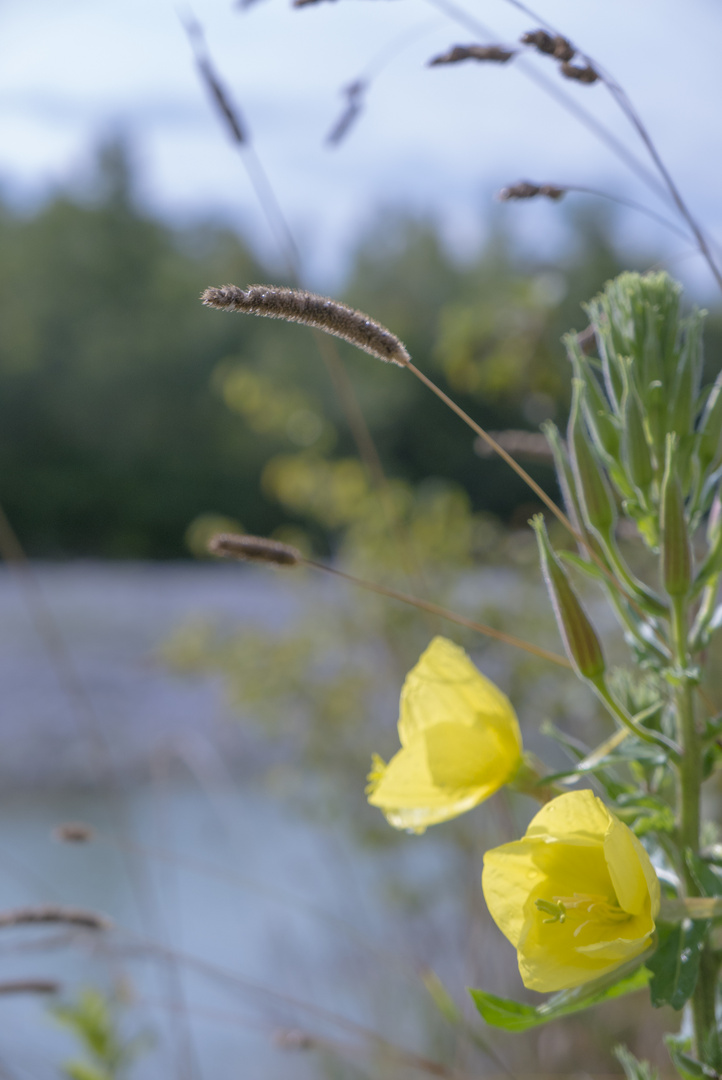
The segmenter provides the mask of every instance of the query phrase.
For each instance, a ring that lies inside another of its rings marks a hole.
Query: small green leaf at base
[[[701,953],[709,926],[708,921],[685,919],[681,923],[673,924],[658,922],[657,927],[659,945],[654,954],[646,963],[652,975],[650,987],[652,1005],[657,1008],[667,1004],[679,1011],[689,999],[694,991],[698,976]]]
[[[600,986],[598,980],[578,988],[553,995],[540,1005],[535,1007],[499,997],[481,990],[471,989],[470,993],[479,1012],[487,1024],[513,1032],[521,1032],[586,1009],[592,1006],[644,988],[649,981],[649,973],[643,966],[610,985]]]
[[[673,1063],[682,1080],[718,1080],[718,1073],[712,1068],[702,1063],[692,1056],[691,1052],[692,1046],[692,1039],[678,1034],[669,1033],[664,1036],[664,1040]]]
[[[639,1060],[624,1045],[618,1045],[614,1048],[613,1052],[623,1069],[625,1074],[626,1080],[659,1080],[659,1070],[657,1069],[648,1062]]]

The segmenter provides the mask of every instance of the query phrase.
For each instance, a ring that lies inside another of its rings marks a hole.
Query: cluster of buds
[[[561,35],[553,35],[542,29],[538,29],[524,34],[521,38],[521,43],[535,48],[538,52],[550,56],[559,62],[561,74],[565,77],[586,84],[592,84],[598,81],[600,77],[597,71],[587,62],[576,64],[572,62],[577,54],[576,50],[566,38]]]
[[[722,467],[722,406],[717,383],[710,393],[701,393],[703,361],[701,342],[702,312],[680,319],[680,288],[664,273],[621,275],[586,307],[599,356],[583,351],[575,333],[565,339],[574,374],[572,404],[565,443],[553,423],[545,425],[567,510],[581,541],[579,554],[572,561],[603,582],[639,658],[651,666],[663,666],[670,658],[659,623],[680,600],[690,599],[722,571],[722,542],[718,515],[710,514]],[[601,652],[594,645],[595,632],[574,596],[574,591],[539,522],[537,526],[543,567],[568,655],[583,678],[598,680],[602,669]],[[659,559],[659,592],[632,575],[616,543],[619,509]],[[690,539],[701,520],[709,514],[708,552],[696,574]],[[696,634],[700,646],[705,643],[704,626]]]

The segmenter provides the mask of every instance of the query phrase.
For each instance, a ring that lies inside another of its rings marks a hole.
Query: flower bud
[[[558,484],[561,491],[565,510],[576,530],[580,532],[585,531],[581,521],[581,511],[576,494],[574,479],[567,451],[556,424],[549,419],[541,425],[541,429],[546,438],[552,452]]]
[[[700,463],[703,471],[710,470],[714,471],[722,461],[722,382],[718,379],[710,393],[700,422],[699,443],[699,453]]]
[[[616,521],[616,508],[605,476],[588,442],[580,407],[584,384],[579,380],[573,379],[573,398],[569,421],[567,440],[577,493],[587,524],[603,537],[609,537],[613,533]]]
[[[623,441],[623,454],[628,476],[635,488],[643,495],[647,493],[654,477],[654,468],[643,422],[643,416],[636,389],[628,384],[623,401],[624,428]]]
[[[537,514],[530,522],[536,533],[539,547],[542,568],[560,631],[569,657],[580,676],[591,681],[597,681],[605,671],[605,662],[599,641],[595,631],[549,543],[543,516]]]
[[[675,373],[673,392],[669,404],[669,430],[676,432],[681,440],[693,433],[695,414],[703,363],[702,334],[704,314],[697,310],[683,323],[684,338]]]
[[[667,437],[667,452],[661,499],[662,573],[664,588],[670,596],[683,596],[688,593],[692,578],[692,557],[686,520],[684,502],[676,467],[676,441],[673,435]]]
[[[619,455],[620,437],[618,422],[608,401],[603,392],[587,358],[581,351],[577,334],[568,334],[564,340],[568,356],[573,368],[574,377],[582,381],[584,385],[582,400],[588,427],[596,446],[603,458],[613,461],[618,460]]]

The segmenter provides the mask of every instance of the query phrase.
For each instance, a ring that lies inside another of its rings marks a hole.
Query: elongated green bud
[[[576,496],[574,479],[568,454],[556,424],[549,420],[541,424],[541,429],[550,447],[554,461],[556,475],[567,515],[576,529],[581,532],[584,528],[580,507]]]
[[[629,479],[641,494],[646,494],[654,478],[654,469],[649,445],[645,432],[642,412],[635,388],[627,382],[623,404],[624,425],[623,442],[623,456]]]
[[[598,682],[605,670],[605,663],[600,643],[592,625],[573,589],[565,572],[551,548],[542,515],[536,515],[530,522],[536,533],[543,572],[562,638],[568,655],[575,669],[582,678]]]
[[[718,493],[713,501],[708,520],[706,533],[707,545],[707,552],[703,560],[697,569],[692,589],[692,596],[696,596],[710,581],[714,576],[722,572],[722,504]]]
[[[573,396],[568,428],[567,441],[577,494],[587,525],[605,538],[612,535],[616,521],[616,508],[605,476],[589,444],[581,411],[581,401],[584,390],[584,384],[581,380],[573,379]]]
[[[695,406],[698,395],[703,363],[702,334],[705,312],[696,311],[683,322],[684,339],[675,371],[673,392],[669,404],[669,430],[676,432],[681,439],[693,432],[695,415]]]
[[[661,497],[662,573],[664,587],[669,596],[685,596],[689,591],[692,579],[692,556],[681,488],[676,467],[676,438],[670,434],[667,439],[667,447],[665,469]]]
[[[722,460],[722,379],[718,378],[709,395],[700,424],[699,445],[699,459],[703,471],[716,469]]]
[[[582,400],[585,415],[590,432],[598,450],[604,459],[614,461],[618,460],[620,443],[620,431],[611,406],[603,391],[587,357],[582,353],[577,334],[569,334],[563,339],[575,378],[580,379],[584,385],[584,394]]]

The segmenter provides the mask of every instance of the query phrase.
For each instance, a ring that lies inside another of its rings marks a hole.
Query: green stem
[[[672,755],[673,760],[680,761],[681,755],[680,747],[672,740],[662,733],[654,731],[640,724],[624,710],[620,704],[614,699],[608,688],[603,673],[595,678],[591,678],[587,680],[610,713],[620,721],[622,725],[639,738],[646,742],[656,745],[664,749],[666,753]]]
[[[679,798],[679,838],[683,854],[688,849],[697,855],[700,845],[700,800],[702,777],[701,739],[696,726],[694,689],[686,673],[689,663],[687,598],[679,596],[673,598],[672,636],[679,683],[675,692],[677,711],[677,737],[682,749],[678,770]],[[692,1001],[695,1047],[699,1060],[717,1069],[719,1065],[720,1052],[715,1009],[718,968],[707,942],[701,958],[699,974]],[[700,890],[689,867],[684,859],[684,873],[687,896],[700,896]]]
[[[715,574],[705,586],[701,604],[690,635],[690,652],[694,653],[699,650],[702,637],[715,611],[719,586],[720,574]]]

